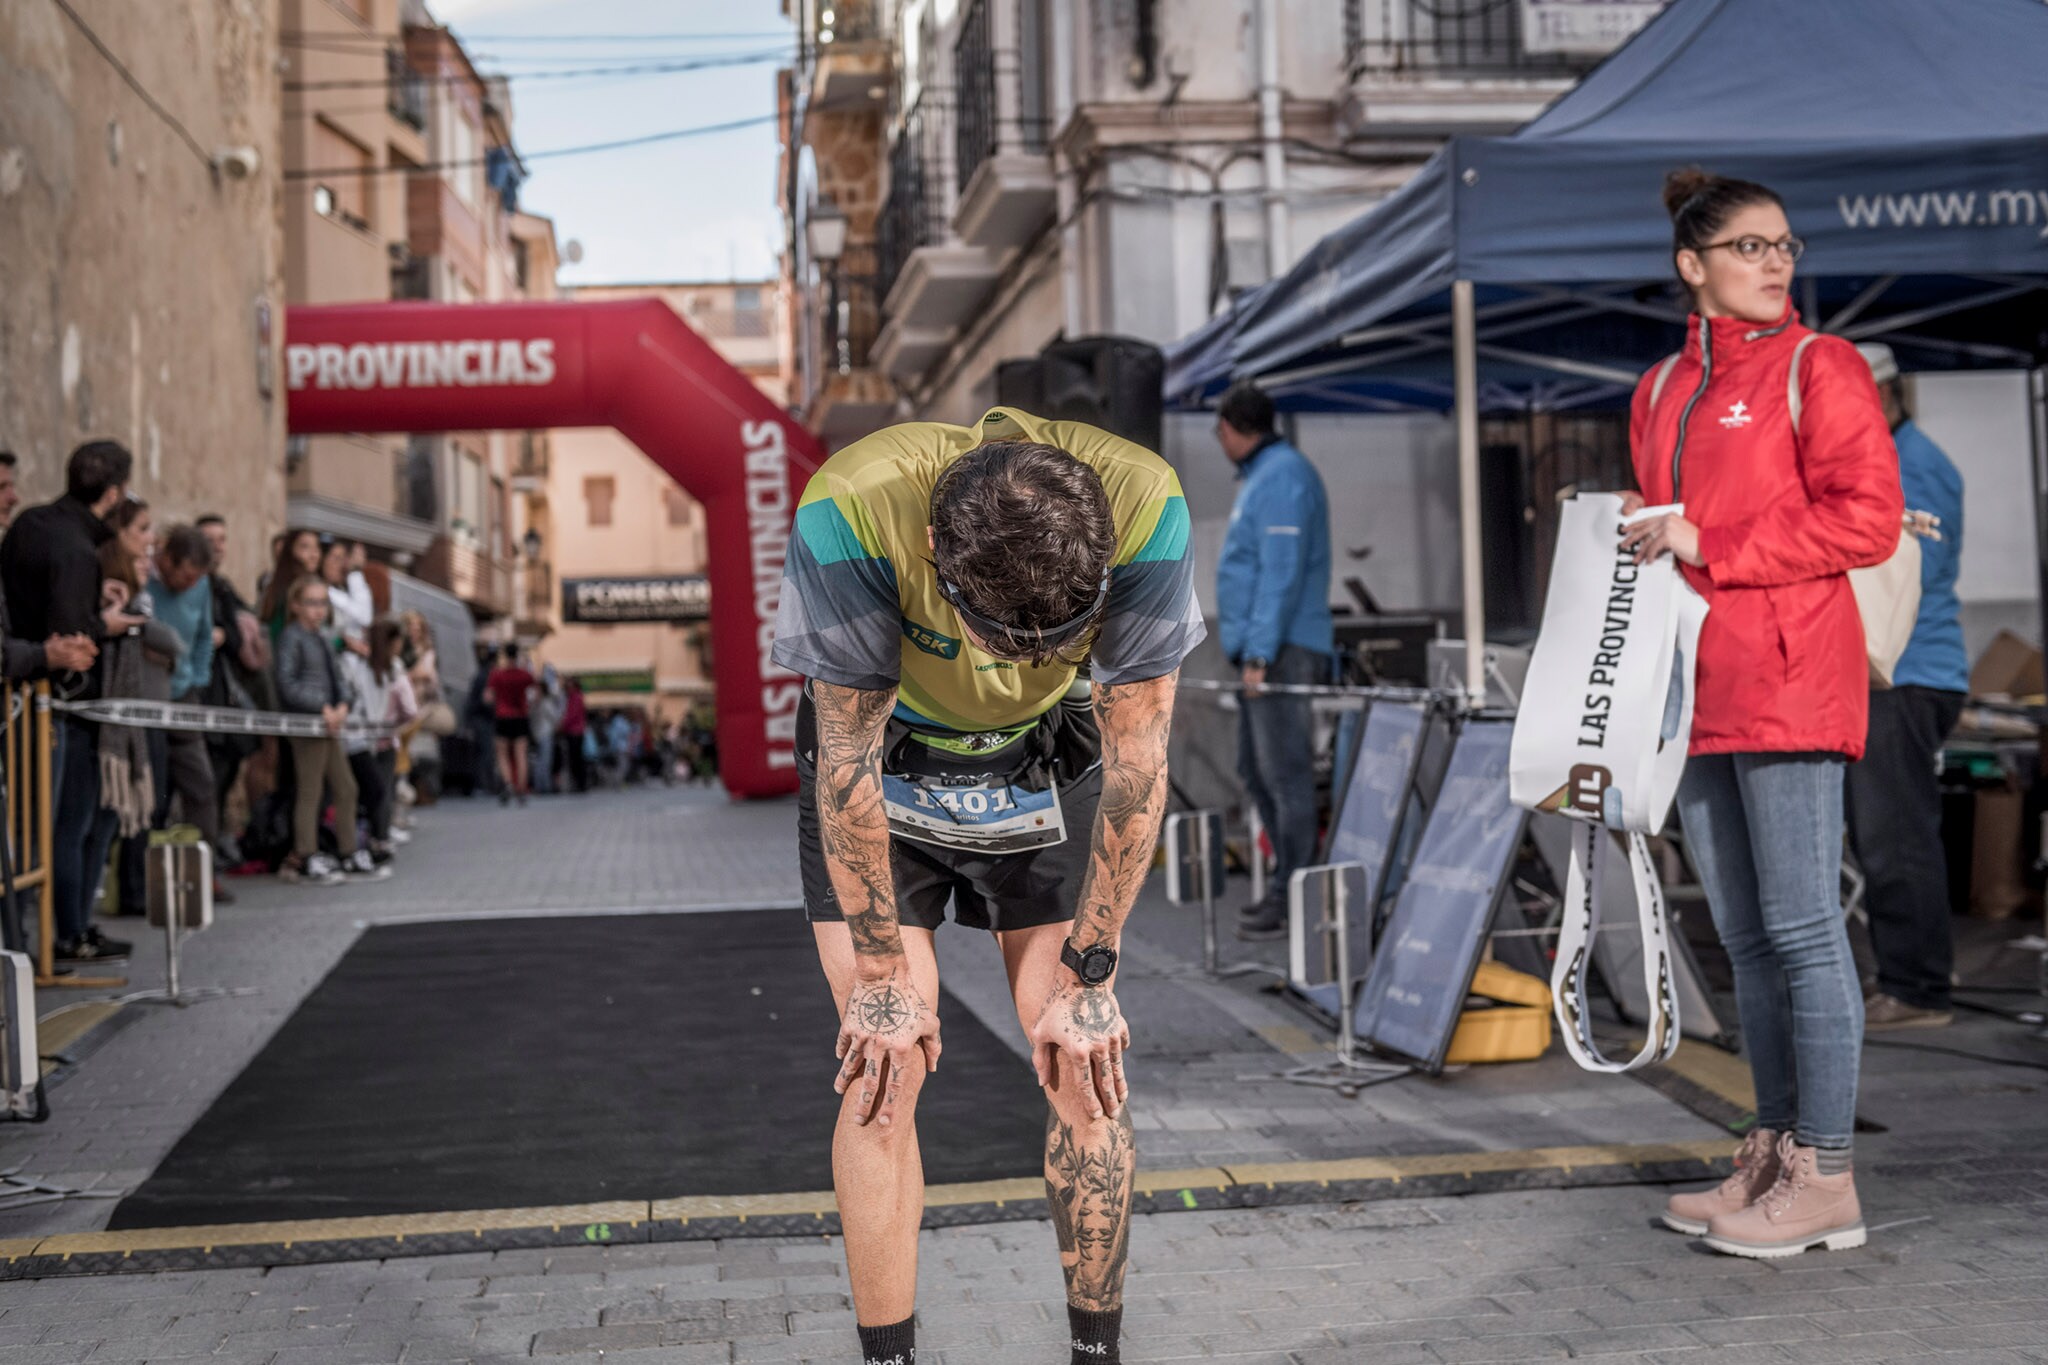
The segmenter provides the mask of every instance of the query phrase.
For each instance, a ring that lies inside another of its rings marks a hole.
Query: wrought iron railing
[[[902,118],[899,132],[890,154],[888,191],[877,222],[877,293],[886,300],[912,251],[943,240],[953,204],[952,159],[945,154],[951,107],[948,91],[925,89]]]
[[[821,321],[823,371],[827,374],[843,374],[870,367],[873,344],[879,328],[879,302],[876,247],[868,243],[849,243],[839,260],[826,273],[825,307]]]
[[[544,617],[553,606],[553,575],[551,562],[529,562],[525,568],[525,613],[530,617]]]
[[[526,431],[519,435],[518,455],[513,472],[515,477],[546,479],[549,473],[551,446],[546,432]]]
[[[1353,79],[1369,74],[1495,74],[1541,76],[1565,76],[1584,72],[1596,64],[1599,58],[1574,54],[1531,53],[1526,49],[1522,29],[1520,0],[1343,0],[1348,67]]]
[[[424,131],[427,117],[427,93],[425,79],[411,68],[401,48],[393,47],[386,50],[387,70],[387,107],[392,116],[418,130]]]
[[[955,183],[964,188],[981,165],[999,151],[1045,152],[1049,144],[1051,118],[1045,83],[1047,69],[1043,0],[1015,0],[1017,31],[1013,36],[1016,60],[998,71],[998,49],[993,0],[970,0],[961,18],[955,49]],[[998,83],[1015,82],[1014,101],[1015,113],[1005,114]]]

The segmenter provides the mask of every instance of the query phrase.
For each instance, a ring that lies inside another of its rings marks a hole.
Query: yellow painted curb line
[[[374,1216],[66,1234],[0,1242],[0,1260],[115,1254],[125,1257],[148,1252],[386,1240],[519,1229],[556,1229],[663,1222],[810,1216],[821,1220],[837,1210],[832,1191],[755,1195],[711,1196],[390,1216]],[[1369,1181],[1401,1182],[1417,1178],[1554,1169],[1568,1171],[1722,1159],[1730,1154],[1728,1139],[1359,1158],[1137,1172],[1133,1191],[1143,1195],[1182,1194],[1193,1208],[1192,1191]],[[925,1193],[927,1208],[1023,1204],[1043,1198],[1043,1183],[1036,1177],[930,1186]]]

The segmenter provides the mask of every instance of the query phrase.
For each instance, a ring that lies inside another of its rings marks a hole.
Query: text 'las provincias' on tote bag
[[[1683,508],[1649,508],[1624,519],[1620,495],[1596,492],[1565,501],[1541,628],[1528,670],[1512,739],[1509,789],[1516,805],[1581,821],[1572,838],[1563,918],[1552,981],[1555,1009],[1568,1052],[1585,1069],[1617,1073],[1670,1058],[1680,1037],[1664,903],[1646,839],[1662,830],[1682,776],[1693,721],[1695,647],[1709,607],[1668,555],[1639,566],[1618,541],[1625,523]],[[1645,1046],[1626,1062],[1606,1059],[1592,1037],[1586,979],[1602,910],[1602,868],[1614,851],[1610,830],[1627,840],[1643,946],[1644,990],[1651,1007]]]

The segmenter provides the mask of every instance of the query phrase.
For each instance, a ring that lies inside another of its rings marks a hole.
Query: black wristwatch
[[[1095,987],[1107,982],[1116,968],[1118,956],[1115,950],[1099,944],[1077,951],[1070,940],[1062,943],[1061,962],[1073,971],[1084,986]]]

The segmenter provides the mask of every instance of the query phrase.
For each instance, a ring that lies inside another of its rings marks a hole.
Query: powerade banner
[[[629,623],[678,623],[706,620],[710,613],[709,580],[700,574],[671,576],[567,578],[561,581],[563,621],[571,623],[600,624]]]
[[[287,314],[284,364],[290,433],[410,432],[610,426],[634,442],[706,508],[709,531],[708,581],[722,779],[737,796],[770,796],[795,791],[795,722],[803,681],[773,663],[770,653],[792,517],[800,491],[825,458],[815,439],[657,298],[466,305],[410,302],[292,307]]]

